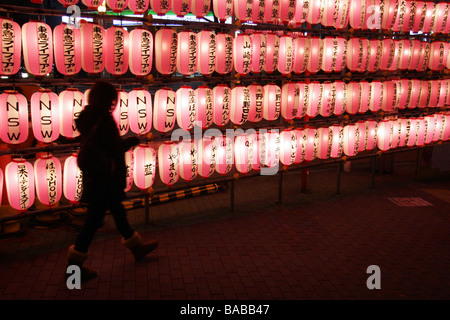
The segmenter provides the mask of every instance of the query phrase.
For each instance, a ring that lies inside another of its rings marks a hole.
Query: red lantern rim
[[[4,93],[11,94],[18,94],[18,91],[16,90],[5,90]]]
[[[17,163],[25,163],[26,161],[25,159],[21,158],[16,158],[12,159],[12,162]]]

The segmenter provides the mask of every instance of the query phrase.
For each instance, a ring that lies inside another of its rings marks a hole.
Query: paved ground
[[[144,262],[135,263],[130,253],[121,245],[120,238],[110,217],[99,231],[91,248],[91,255],[87,263],[99,272],[99,277],[83,285],[82,290],[68,290],[64,281],[67,248],[75,239],[78,231],[65,222],[53,229],[35,229],[24,220],[22,236],[0,240],[0,300],[7,300],[95,300],[102,299],[125,300],[201,300],[246,299],[283,300],[318,299],[383,300],[387,299],[424,300],[448,299],[450,295],[450,207],[450,180],[414,181],[414,162],[398,162],[393,173],[375,175],[375,188],[371,188],[371,175],[369,163],[353,164],[351,172],[342,172],[340,194],[336,195],[336,171],[333,166],[311,169],[308,176],[308,193],[301,193],[300,176],[298,172],[288,172],[283,178],[283,203],[277,205],[278,177],[259,177],[255,179],[239,180],[235,183],[235,211],[230,212],[230,193],[221,193],[169,203],[151,208],[151,224],[145,226],[143,208],[129,211],[130,220],[144,238],[160,240],[160,247]],[[366,283],[368,278],[367,267],[377,265],[381,272],[381,289],[368,290]],[[423,206],[400,206],[392,198],[417,197],[425,201]]]

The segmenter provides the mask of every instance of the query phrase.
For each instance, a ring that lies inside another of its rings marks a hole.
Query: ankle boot
[[[76,250],[74,245],[73,245],[69,247],[67,257],[68,255],[68,265],[76,265],[80,267],[81,275],[81,281],[83,282],[97,277],[97,272],[94,270],[87,267],[83,266],[84,263],[88,257],[88,253],[83,253]]]
[[[153,251],[153,250],[157,248],[158,244],[158,242],[154,241],[147,242],[143,242],[141,237],[139,233],[135,232],[130,238],[126,239],[122,238],[122,242],[132,253],[137,261],[144,259],[146,255]]]

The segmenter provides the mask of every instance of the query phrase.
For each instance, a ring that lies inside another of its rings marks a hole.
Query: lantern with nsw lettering
[[[236,169],[239,173],[246,174],[252,170],[253,157],[254,153],[253,149],[253,145],[254,140],[251,135],[247,133],[244,133],[236,136],[234,143],[234,157],[235,157],[234,161]]]
[[[82,68],[84,71],[90,74],[96,74],[102,72],[104,69],[104,50],[103,45],[105,34],[104,28],[99,25],[91,23],[85,23],[80,27],[81,34]]]
[[[424,117],[420,117],[416,119],[417,123],[417,134],[415,146],[422,146],[425,144],[426,130],[426,123]]]
[[[63,175],[63,193],[65,197],[70,203],[75,204],[79,203],[82,197],[83,189],[83,175],[77,164],[78,156],[77,154],[73,154],[66,158],[64,162]]]
[[[210,10],[210,4],[211,4],[210,0],[191,0],[191,13],[197,17],[198,18],[200,18],[206,16]]]
[[[54,54],[55,66],[60,73],[64,75],[76,75],[81,69],[82,61],[81,52],[81,33],[79,29],[71,25],[61,24],[56,26],[53,32]]]
[[[80,133],[77,129],[75,121],[79,116],[84,107],[84,94],[75,88],[69,88],[59,93],[60,127],[60,134],[67,138],[73,138],[78,137]]]
[[[142,190],[146,190],[150,188],[153,184],[155,180],[156,172],[156,153],[154,149],[149,145],[145,144],[141,144],[137,146],[133,149],[134,162],[133,177],[135,185]]]
[[[297,74],[304,73],[307,69],[307,65],[309,60],[310,52],[310,39],[306,37],[298,37],[294,39],[294,51],[293,68],[293,72]]]
[[[234,43],[233,36],[223,33],[218,33],[216,36],[215,67],[215,71],[220,74],[225,74],[229,73],[233,70],[234,62],[233,64]]]
[[[169,186],[174,185],[178,181],[179,177],[179,171],[180,153],[179,146],[172,141],[165,141],[159,146],[158,151],[158,162],[159,174],[161,181],[165,184]]]
[[[130,127],[131,131],[137,134],[143,135],[151,131],[153,118],[152,117],[152,103],[151,94],[146,90],[142,88],[135,88],[130,92],[128,94],[128,114]]]
[[[173,129],[176,121],[176,115],[175,111],[176,103],[176,92],[169,88],[161,88],[155,92],[154,100],[153,121],[153,126],[157,131],[162,132],[167,132]]]
[[[307,70],[312,73],[316,73],[321,70],[321,66],[323,59],[323,40],[317,37],[312,37],[310,40],[310,53],[308,62],[307,66]]]
[[[197,35],[197,71],[204,75],[210,75],[214,72],[215,68],[216,41],[216,36],[212,31],[202,30]]]
[[[192,142],[191,140],[187,140],[183,139],[179,144],[180,159],[179,168],[179,173],[181,178],[186,181],[192,181],[197,175],[197,167],[198,163],[197,154],[197,147],[196,143]]]
[[[121,27],[114,27],[114,26],[107,29],[105,35],[105,39],[104,43],[105,49],[104,57],[105,65],[106,70],[112,75],[117,76],[123,75],[128,69],[129,61],[129,35],[128,31]]]
[[[259,32],[256,32],[251,35],[250,36],[252,43],[252,50],[251,71],[255,74],[259,74],[264,68],[266,53],[266,38],[264,34]]]
[[[34,170],[36,193],[38,200],[45,205],[49,207],[56,205],[60,201],[62,193],[62,177],[61,164],[59,159],[49,154],[50,155],[44,155],[37,159],[34,164]]]
[[[215,169],[218,174],[224,175],[231,171],[234,163],[234,146],[233,142],[229,137],[225,135],[216,136],[214,140],[216,156],[215,159]]]
[[[117,89],[118,96],[116,108],[114,110],[112,114],[115,120],[121,136],[125,135],[128,131],[129,130],[128,103],[128,95],[125,91],[121,89]],[[85,97],[87,100],[86,94],[85,92]]]
[[[5,90],[0,96],[0,137],[3,142],[9,144],[19,144],[25,142],[28,137],[28,103],[25,96],[13,90]]]
[[[287,120],[291,120],[295,118],[300,104],[300,91],[299,87],[297,83],[287,83],[282,86],[281,91],[281,114],[283,118]]]
[[[359,132],[358,127],[354,124],[349,124],[344,127],[343,136],[343,151],[345,155],[350,156],[354,156],[358,153],[359,147]]]
[[[399,122],[396,120],[391,120],[391,127],[392,125],[391,134],[391,149],[399,147],[401,135],[401,129],[400,122]]]
[[[236,125],[240,125],[244,124],[247,120],[250,106],[250,93],[248,88],[242,85],[238,85],[231,90],[231,99],[230,118],[231,122]]]
[[[293,63],[294,47],[293,38],[289,36],[285,35],[283,35],[280,39],[280,45],[279,50],[283,53],[279,56],[277,70],[283,75],[287,75],[291,73],[293,69]]]
[[[22,35],[23,57],[25,66],[28,72],[36,76],[41,77],[45,76],[50,73],[53,67],[53,33],[50,26],[42,22],[27,22],[22,27]]]
[[[230,115],[231,89],[227,85],[223,84],[219,84],[212,89],[213,96],[213,121],[217,126],[222,127],[228,124]]]
[[[106,0],[106,4],[109,5],[107,6],[113,10],[113,12],[118,13],[122,12],[126,8],[128,4],[128,0]]]
[[[262,120],[263,118],[264,90],[264,89],[262,85],[256,83],[252,83],[248,88],[250,96],[250,103],[248,117],[248,121],[253,122],[258,122]]]
[[[196,105],[197,101],[195,91],[189,86],[181,86],[176,92],[176,107],[177,123],[180,128],[185,130],[189,130],[193,128],[195,124],[196,120],[196,114],[197,110]]]
[[[30,163],[23,159],[14,159],[5,166],[5,178],[8,201],[11,207],[21,212],[25,212],[34,203],[35,197],[35,189],[34,172],[33,167]]]
[[[278,85],[274,84],[268,84],[262,87],[264,91],[263,96],[263,118],[269,121],[273,121],[279,118],[281,110],[281,89]]]
[[[149,0],[129,0],[128,3],[128,8],[134,12],[134,14],[141,14],[147,11],[149,7]]]
[[[378,149],[382,151],[386,151],[390,149],[391,148],[392,134],[392,124],[390,120],[385,119],[378,123],[377,142]]]
[[[126,173],[126,185],[124,189],[125,193],[126,192],[130,191],[133,185],[133,180],[134,160],[134,155],[133,150],[127,150],[124,155],[125,159]]]
[[[278,65],[279,57],[280,39],[276,34],[272,33],[268,33],[266,36],[266,54],[264,66],[264,71],[269,74],[274,72],[277,69]]]
[[[317,130],[313,128],[309,128],[307,127],[302,130],[302,149],[301,147],[302,153],[302,157],[304,161],[311,161],[315,159],[317,155],[317,149],[319,140],[319,136]]]
[[[223,22],[227,20],[233,14],[234,10],[233,0],[229,1],[215,0],[212,1],[213,9],[213,13],[219,20],[219,21]]]
[[[147,30],[137,28],[139,29],[133,29],[129,34],[129,66],[131,73],[137,76],[145,76],[149,74],[152,70],[153,58],[153,37],[152,33]]]
[[[252,1],[248,0],[233,0],[234,8],[234,13],[237,19],[238,19],[242,22],[246,22],[250,20],[251,20],[252,6],[253,5]],[[228,1],[223,1],[226,2]]]
[[[216,152],[216,146],[212,137],[206,136],[200,139],[197,143],[197,156],[198,162],[197,167],[198,173],[201,177],[206,178],[210,177],[215,172]]]
[[[21,52],[22,48],[21,29],[19,25],[15,22],[9,19],[0,19],[0,53],[1,51],[0,60],[0,75],[11,75],[16,73],[19,71],[21,64]]]
[[[279,134],[280,138],[280,154],[279,158],[281,163],[286,166],[292,165],[294,163],[297,153],[298,142],[297,141],[297,136],[295,130],[289,129],[283,131]]]
[[[196,118],[197,124],[203,128],[207,128],[213,124],[213,92],[209,87],[205,86],[200,86],[195,90],[196,100]]]
[[[436,41],[431,43],[430,51],[430,55],[428,63],[429,70],[430,69],[434,71],[440,71],[444,69],[446,65],[448,56],[449,54],[449,44],[445,42],[440,41]]]
[[[197,34],[190,31],[185,30],[178,33],[178,39],[177,54],[176,61],[177,71],[183,75],[187,76],[191,75],[197,71]]]
[[[326,72],[339,72],[346,66],[347,46],[347,40],[341,37],[334,38],[330,37],[323,38],[323,60],[321,64],[322,70]]]
[[[156,31],[155,36],[155,48],[159,48],[155,52],[155,66],[157,71],[163,75],[169,75],[175,72],[177,68],[177,59],[178,37],[176,31],[167,28],[163,28]]]
[[[97,10],[99,6],[103,3],[103,0],[82,0],[82,3],[86,5],[87,6],[89,10]]]
[[[248,74],[251,70],[252,52],[252,44],[250,36],[246,34],[240,33],[234,38],[233,43],[233,59],[235,71],[239,74],[244,75]]]
[[[37,140],[45,143],[49,143],[56,140],[59,136],[60,126],[59,119],[60,115],[59,108],[59,97],[48,89],[41,89],[31,95],[31,113],[32,127],[34,136]]]

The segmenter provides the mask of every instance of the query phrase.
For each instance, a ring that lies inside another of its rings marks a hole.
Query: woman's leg
[[[123,237],[125,239],[129,239],[134,233],[134,231],[130,225],[127,218],[127,214],[125,209],[121,201],[115,201],[110,204],[109,208],[111,213],[113,217],[117,228],[119,232]]]
[[[76,250],[82,253],[87,253],[90,245],[97,231],[102,225],[106,212],[106,205],[99,203],[92,203],[88,205],[88,211],[87,218],[79,234],[75,243],[75,250]]]

